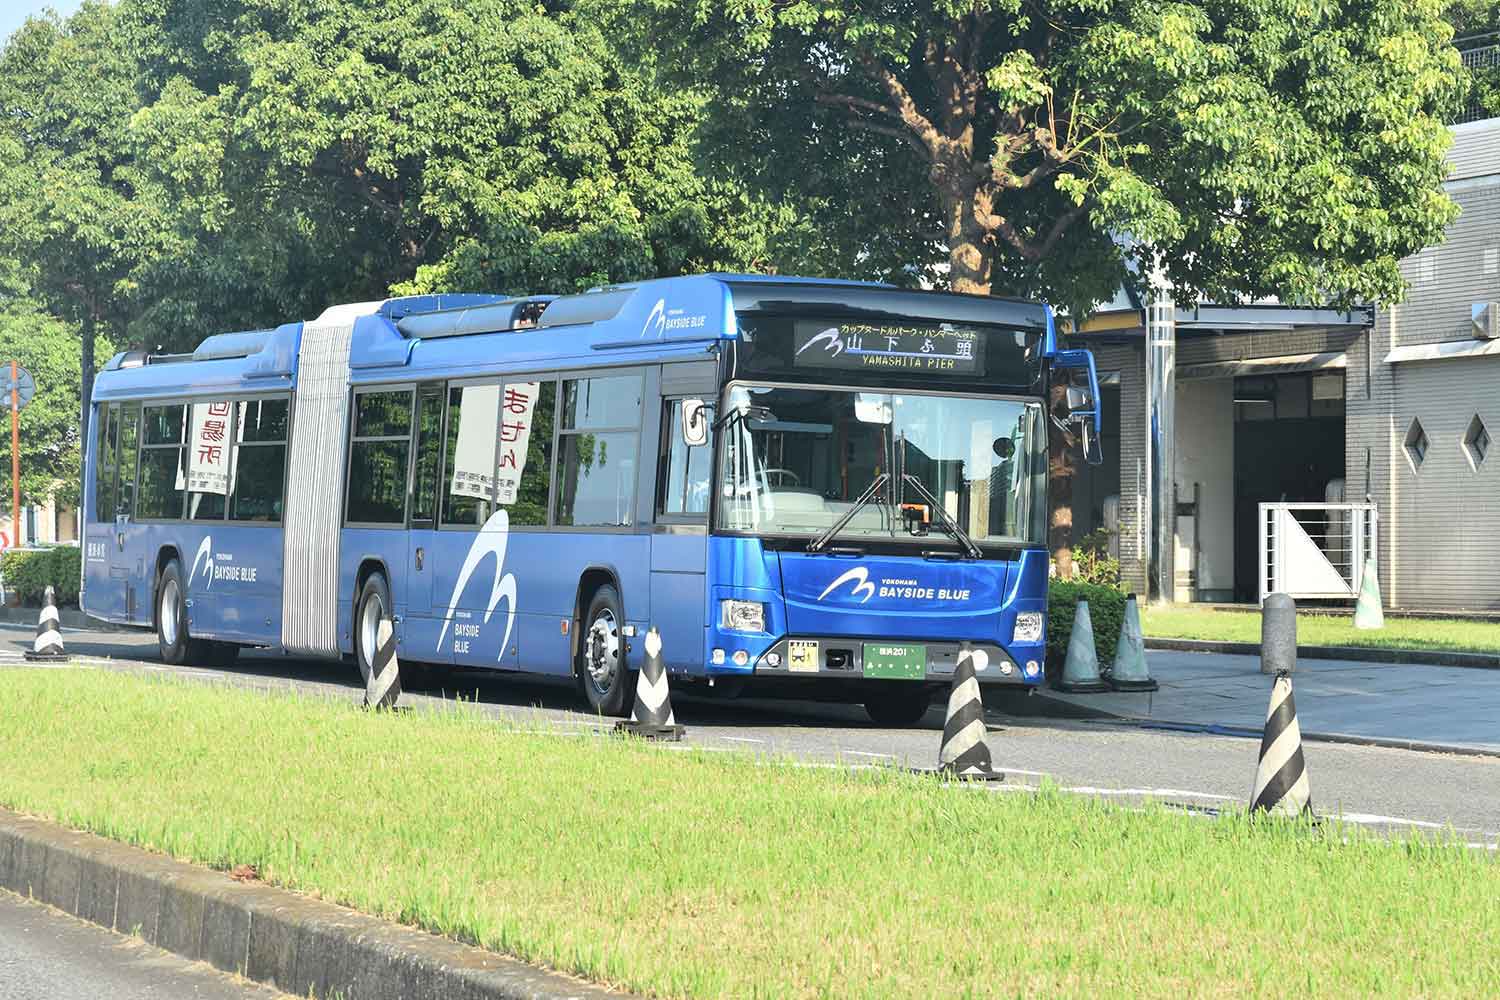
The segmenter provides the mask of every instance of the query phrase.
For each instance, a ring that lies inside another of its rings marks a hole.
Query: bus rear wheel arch
[[[599,715],[628,717],[634,702],[634,675],[628,668],[623,605],[618,588],[611,582],[593,585],[582,604],[581,627],[576,645],[575,670],[578,686],[590,709]]]
[[[221,644],[190,638],[186,584],[179,560],[174,553],[170,555],[164,554],[155,592],[153,616],[155,620],[160,655],[163,662],[173,666],[205,663],[215,658],[215,652]]]
[[[353,635],[354,656],[364,682],[368,685],[374,666],[374,660],[379,642],[378,637],[380,620],[391,616],[392,608],[389,587],[383,571],[375,570],[362,575],[362,582],[355,608]]]

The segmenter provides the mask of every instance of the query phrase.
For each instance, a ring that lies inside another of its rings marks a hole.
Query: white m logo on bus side
[[[859,597],[862,593],[861,603],[865,603],[875,595],[875,587],[868,579],[868,570],[860,565],[849,570],[830,583],[818,597],[820,601],[827,597],[830,593],[846,582],[858,581],[852,589],[852,594]]]
[[[484,556],[493,553],[496,559],[495,576],[483,619],[487,624],[502,597],[507,601],[507,618],[504,638],[499,648],[502,658],[509,643],[515,621],[517,589],[514,574],[503,572],[508,540],[508,513],[500,508],[487,520],[470,549],[459,572],[436,647],[440,651],[459,598]]]

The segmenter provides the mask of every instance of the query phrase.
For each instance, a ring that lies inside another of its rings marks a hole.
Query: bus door
[[[141,593],[143,557],[133,544],[137,532],[133,524],[140,422],[140,406],[136,403],[126,403],[119,407],[116,461],[117,480],[113,535],[110,550],[110,574],[113,582],[123,587],[124,617],[127,622],[150,621],[150,595]]]
[[[655,520],[652,537],[650,581],[652,620],[663,636],[663,660],[676,667],[702,664],[705,628],[707,531],[712,461],[712,396],[666,398],[662,417]]]
[[[444,387],[440,382],[420,386],[417,393],[412,461],[410,514],[406,570],[399,575],[405,582],[405,615],[402,633],[404,654],[425,661],[451,661],[449,654],[435,652],[442,624],[442,608],[433,608],[433,582],[438,558],[436,520],[443,446]]]

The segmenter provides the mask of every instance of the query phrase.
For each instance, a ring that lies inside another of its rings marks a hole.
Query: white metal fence
[[[1261,601],[1270,593],[1285,593],[1295,598],[1330,599],[1354,599],[1359,592],[1366,556],[1376,552],[1378,521],[1375,504],[1331,503],[1263,503],[1259,505],[1259,581]]]

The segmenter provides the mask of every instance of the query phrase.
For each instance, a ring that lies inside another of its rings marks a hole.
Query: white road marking
[[[852,755],[883,759],[897,759],[895,755],[883,753],[866,752],[855,750],[846,750],[842,752]]]
[[[762,739],[724,735],[718,738],[729,741],[756,744],[764,744],[768,741]]]
[[[1162,788],[1107,788],[1091,786],[1060,786],[1062,791],[1075,794],[1096,795],[1145,796],[1160,798],[1166,797],[1197,798],[1220,801],[1241,801],[1238,797],[1186,790]]]

